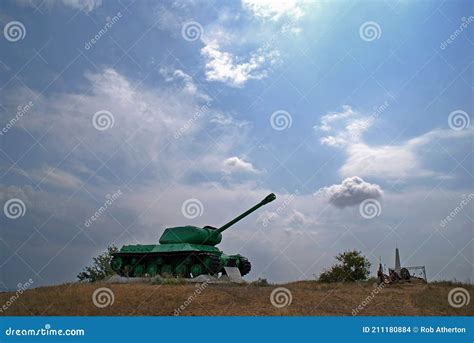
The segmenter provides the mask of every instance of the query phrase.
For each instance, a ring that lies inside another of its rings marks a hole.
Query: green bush
[[[370,267],[371,265],[367,258],[358,251],[355,250],[351,251],[347,251],[339,254],[335,257],[339,262],[331,267],[331,269],[322,272],[319,277],[319,281],[324,282],[350,282],[367,280],[370,273]]]
[[[93,258],[93,262],[90,266],[86,266],[77,276],[79,281],[88,282],[94,282],[102,280],[106,278],[115,274],[110,265],[112,258],[112,254],[118,252],[118,248],[112,245],[108,247],[106,251],[98,256]]]

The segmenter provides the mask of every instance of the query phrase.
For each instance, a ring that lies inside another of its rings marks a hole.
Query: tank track
[[[121,267],[117,270],[113,269],[121,276],[144,276],[147,270],[147,266],[158,258],[163,258],[163,263],[159,266],[168,265],[173,266],[171,273],[167,273],[174,277],[182,276],[183,277],[190,277],[191,275],[188,267],[184,275],[181,275],[176,271],[177,267],[185,265],[197,264],[201,265],[202,270],[202,274],[214,275],[220,272],[222,268],[219,256],[215,254],[202,252],[178,252],[176,253],[135,253],[123,253],[125,254],[118,253],[114,254],[114,259],[118,257],[122,258]],[[137,266],[142,266],[140,272],[137,272]],[[158,271],[157,274],[163,275],[162,271]],[[132,259],[137,261],[132,265]]]

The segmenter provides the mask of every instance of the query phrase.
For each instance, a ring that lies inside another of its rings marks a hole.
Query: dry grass
[[[364,301],[374,288],[373,283],[325,284],[313,281],[301,281],[278,286],[274,285],[262,286],[255,285],[209,284],[180,314],[191,316],[261,316],[307,316],[352,315],[352,310]],[[190,284],[164,285],[154,285],[146,283],[134,284],[76,284],[42,287],[26,291],[5,311],[0,315],[51,315],[103,315],[110,316],[133,315],[149,315],[170,316],[191,296],[195,295],[196,285]],[[447,301],[447,294],[456,284],[405,284],[386,286],[357,314],[362,315],[396,315],[411,316],[424,315],[433,316],[438,315],[461,316],[473,315],[473,303],[458,309],[451,307]],[[292,294],[292,304],[280,310],[270,304],[270,295],[273,289],[280,286],[288,288]],[[115,299],[113,305],[100,309],[92,303],[92,294],[99,287],[108,287],[113,291]],[[0,293],[0,305],[6,303],[14,293]],[[474,285],[461,285],[472,294]]]

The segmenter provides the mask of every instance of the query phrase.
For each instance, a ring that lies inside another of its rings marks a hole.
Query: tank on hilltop
[[[114,254],[111,263],[112,269],[120,275],[125,276],[141,277],[146,275],[151,276],[159,275],[166,276],[195,277],[203,274],[214,275],[224,271],[224,267],[238,267],[242,276],[248,274],[251,269],[251,264],[246,257],[239,254],[233,255],[226,255],[216,247],[222,240],[222,232],[266,204],[277,198],[272,192],[260,202],[224,225],[218,228],[207,226],[203,227],[189,226],[172,227],[165,230],[159,240],[160,244],[142,245],[124,245],[119,252]]]

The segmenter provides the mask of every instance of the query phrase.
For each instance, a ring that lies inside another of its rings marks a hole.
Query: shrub
[[[338,254],[335,258],[340,262],[330,267],[332,268],[321,273],[319,277],[319,281],[324,282],[347,282],[362,281],[367,279],[370,273],[370,261],[358,251],[354,250],[352,251],[348,251]]]
[[[94,282],[102,280],[106,278],[115,274],[110,265],[112,258],[112,254],[118,252],[118,248],[112,245],[107,248],[107,251],[93,258],[93,262],[90,266],[86,266],[77,276],[79,281],[88,282]]]

